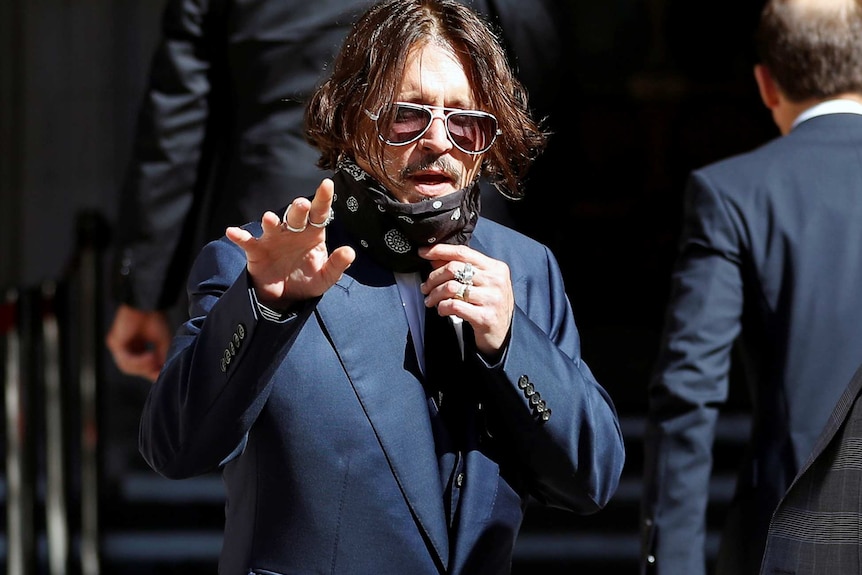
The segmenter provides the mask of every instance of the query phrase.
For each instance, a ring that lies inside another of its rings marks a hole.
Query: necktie
[[[454,443],[458,445],[463,441],[465,419],[466,415],[460,407],[460,395],[459,388],[463,383],[464,365],[457,336],[449,318],[440,316],[435,308],[426,308],[424,343],[426,384],[436,401],[440,415],[450,434]]]

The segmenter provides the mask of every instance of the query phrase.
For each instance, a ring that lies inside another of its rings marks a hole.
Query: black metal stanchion
[[[68,458],[65,431],[68,414],[64,407],[64,391],[61,384],[61,372],[60,331],[58,323],[56,285],[50,282],[42,286],[42,338],[44,349],[43,373],[44,377],[45,448],[45,512],[49,575],[68,575],[70,568],[71,527],[68,510],[67,468]]]
[[[99,575],[101,569],[100,548],[100,486],[102,459],[99,441],[101,361],[101,257],[107,244],[107,224],[97,212],[80,215],[75,258],[61,283],[49,282],[35,289],[10,289],[0,306],[0,358],[4,367],[2,374],[5,437],[6,513],[6,575]],[[39,544],[44,528],[45,546]],[[72,560],[76,548],[78,561]],[[47,551],[47,569],[43,564]]]
[[[34,422],[32,362],[27,360],[36,356],[34,329],[31,312],[33,304],[31,294],[10,290],[6,298],[3,316],[9,318],[4,332],[5,353],[4,393],[6,428],[6,468],[7,490],[6,536],[7,540],[6,571],[9,575],[35,575],[37,566],[37,542],[35,521],[36,495],[36,438]]]
[[[107,244],[108,228],[104,219],[97,213],[84,213],[78,219],[78,257],[75,278],[77,312],[76,317],[77,332],[75,336],[78,351],[77,384],[79,406],[81,487],[80,492],[81,518],[80,549],[81,575],[99,575],[101,569],[100,550],[100,485],[102,465],[101,447],[99,443],[100,419],[100,383],[103,379],[100,357],[102,352],[101,305],[99,297],[102,285],[101,258]]]

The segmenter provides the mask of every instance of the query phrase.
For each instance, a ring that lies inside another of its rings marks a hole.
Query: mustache
[[[453,181],[460,182],[462,174],[460,167],[449,159],[441,156],[426,156],[413,163],[409,164],[402,169],[400,175],[402,181],[407,179],[417,172],[428,170],[440,171]]]

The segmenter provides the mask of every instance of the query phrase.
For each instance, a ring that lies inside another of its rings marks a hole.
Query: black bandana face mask
[[[335,191],[333,209],[360,246],[380,264],[396,272],[415,272],[427,267],[428,261],[418,256],[418,247],[439,243],[467,244],[478,219],[480,204],[480,192],[478,182],[450,194],[415,203],[398,203],[382,185],[351,160],[341,159],[334,175]]]

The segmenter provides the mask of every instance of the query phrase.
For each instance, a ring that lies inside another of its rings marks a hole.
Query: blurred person
[[[858,365],[862,336],[862,152],[862,4],[857,0],[770,0],[764,6],[757,33],[758,63],[754,70],[759,92],[781,135],[753,151],[693,171],[687,183],[684,221],[658,360],[649,386],[641,525],[641,573],[697,575],[705,572],[706,519],[715,425],[728,394],[732,349],[739,350],[740,372],[746,374],[752,413],[751,437],[743,455],[735,492],[729,506],[716,564],[716,573],[739,575],[758,573],[771,513],[810,453],[832,409]]]
[[[320,152],[318,165],[329,172],[310,197],[300,197],[204,246],[189,274],[190,319],[176,332],[165,364],[150,390],[141,418],[139,449],[150,467],[165,477],[179,479],[221,469],[227,494],[226,521],[219,573],[509,574],[515,542],[529,501],[587,515],[603,508],[617,488],[626,453],[614,404],[581,357],[579,336],[558,264],[548,247],[480,215],[480,176],[514,193],[547,137],[529,113],[527,94],[511,70],[498,39],[474,11],[453,0],[389,0],[373,6],[356,23],[333,64],[331,75],[310,98],[306,114],[306,137]]]
[[[809,458],[779,503],[770,523],[760,575],[830,575],[838,573],[862,573],[862,555],[859,551],[862,544],[862,488],[862,449],[862,404],[859,400],[862,389],[862,366],[856,372],[835,407]]]

